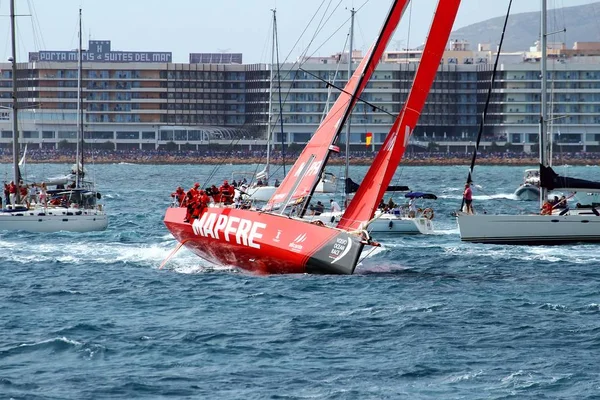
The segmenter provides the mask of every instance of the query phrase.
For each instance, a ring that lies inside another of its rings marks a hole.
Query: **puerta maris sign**
[[[172,61],[172,52],[147,52],[125,51],[111,51],[110,41],[104,41],[90,40],[88,50],[82,51],[82,62],[137,62],[141,63],[162,62],[167,63]],[[29,62],[77,62],[78,58],[78,50],[66,51],[46,51],[42,51],[29,53]]]

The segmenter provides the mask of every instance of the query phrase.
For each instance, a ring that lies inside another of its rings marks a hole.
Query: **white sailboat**
[[[0,213],[0,230],[11,231],[48,232],[66,231],[83,232],[105,230],[108,224],[107,216],[101,205],[96,202],[100,196],[94,189],[92,184],[83,180],[82,168],[77,170],[75,187],[68,189],[56,189],[47,191],[47,200],[30,203],[22,203],[20,191],[22,184],[19,169],[19,151],[17,77],[14,0],[10,0],[10,7],[12,50],[13,120],[13,147],[14,181],[15,192],[12,196],[13,203],[5,207]],[[78,109],[78,117],[82,119],[81,98],[82,63],[81,11],[79,15],[80,38],[79,47]],[[80,147],[83,136],[83,120],[79,119],[79,125],[78,155],[84,150]],[[83,164],[83,154],[81,158]]]
[[[471,242],[505,244],[558,244],[578,242],[600,242],[600,213],[593,208],[583,209],[567,209],[551,215],[497,215],[483,214],[469,215],[462,212],[457,212],[457,219],[461,240]],[[547,198],[547,190],[600,192],[600,183],[584,180],[558,176],[549,165],[549,149],[546,136],[547,128],[547,22],[547,0],[541,0],[541,108],[539,142],[540,146],[540,204]]]

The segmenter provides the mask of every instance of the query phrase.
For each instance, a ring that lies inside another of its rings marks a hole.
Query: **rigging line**
[[[259,60],[263,60],[266,59],[269,45],[270,41],[270,39],[272,36],[272,24],[270,24],[269,27],[268,33],[264,43]]]
[[[319,12],[325,2],[325,0],[323,0],[318,8],[315,12],[302,32],[297,40],[292,47],[290,51],[284,60],[288,60],[294,50],[308,29],[313,20],[315,19]]]
[[[368,258],[373,251],[377,248],[381,246],[375,246],[373,245],[371,250],[366,254],[362,257],[361,257],[357,263],[357,264],[362,262],[367,258]]]
[[[328,85],[328,89],[327,94],[325,106],[324,105],[321,121],[323,121],[326,116],[327,112],[329,111],[329,107],[330,99],[333,87],[333,86]],[[333,81],[334,83],[337,79],[339,71],[339,68],[341,64],[339,61],[336,66],[336,68],[335,72],[333,76]],[[342,51],[340,54],[344,53],[348,44],[349,38],[349,33],[346,37]]]
[[[302,65],[305,63],[312,57],[328,42],[332,39],[332,37],[336,35],[341,29],[345,27],[350,18],[348,18],[323,41],[321,45],[316,48],[311,54],[310,56],[306,57],[302,63]],[[323,29],[322,27],[321,30]]]
[[[30,7],[30,13],[32,16],[32,22],[34,25],[34,32],[36,32],[39,37],[37,39],[39,40],[40,46],[36,48],[39,50],[45,49],[47,48],[45,44],[44,37],[42,32],[41,26],[35,4],[36,3],[30,0],[29,1]]]
[[[284,63],[286,63],[292,52],[308,28],[319,12],[326,0],[323,1],[307,25],[305,29],[296,42],[284,60]],[[306,50],[302,52],[300,57],[295,61],[292,64],[289,70],[287,70],[284,79],[287,79],[294,71],[294,67],[298,64],[299,66],[303,64],[302,60],[305,56],[307,51],[310,45],[306,47]],[[286,95],[284,99],[284,103],[287,102],[287,99],[291,93],[292,88],[297,79],[297,74],[295,74],[292,83],[288,89]],[[279,121],[280,115],[277,115],[275,121],[272,123],[276,125]],[[310,44],[314,39],[318,31],[313,35]],[[320,23],[319,21],[319,26],[322,22],[322,18]],[[329,3],[330,5],[332,0],[330,0]],[[329,7],[328,5],[326,11]]]
[[[333,84],[318,76],[310,72],[300,68],[300,70],[308,74],[321,81],[327,85],[332,87],[343,93],[350,95],[351,97],[355,97],[351,92],[346,91],[342,88]],[[390,116],[394,117],[395,116],[383,108],[380,107],[359,97],[358,96],[357,101],[365,104],[372,107],[373,111],[380,111]]]
[[[294,62],[284,76],[284,79],[286,79],[293,73],[297,71],[293,68],[297,65],[301,66],[309,60],[300,58]],[[288,98],[291,94],[292,89],[294,84],[298,79],[298,75],[296,72],[290,86],[287,90],[283,102],[286,103]],[[330,38],[342,28],[350,19],[349,17],[330,37]],[[356,11],[357,12],[365,6],[370,0],[366,0]],[[309,23],[309,25],[316,16],[323,4],[323,2]],[[294,46],[295,47],[301,38],[308,28],[307,26]],[[286,56],[284,63],[288,60],[293,50]],[[279,114],[276,118],[275,123],[279,122],[278,120]],[[322,44],[315,52],[323,46]],[[339,3],[334,10],[339,7]],[[315,53],[311,54],[311,58],[312,57]]]
[[[467,178],[467,183],[472,183],[472,174],[475,164],[486,118],[493,90],[503,42],[512,4],[512,0],[509,0],[508,8],[504,22],[503,28],[497,51],[496,58],[486,98],[486,102],[482,114],[479,126],[477,138]],[[460,209],[462,211],[464,204],[464,197],[462,198]]]
[[[309,44],[306,49],[297,60],[293,62],[289,69],[284,76],[284,79],[286,79],[294,72],[298,70],[293,68],[297,65],[301,66],[308,62],[310,58],[314,56],[318,50],[340,30],[341,30],[350,19],[349,17],[325,40],[326,41],[308,56],[306,56],[310,43]],[[323,2],[309,23],[299,39],[303,36],[306,31],[308,27],[316,16],[320,9],[323,5]],[[338,4],[333,10],[327,20],[330,20],[334,13],[341,4],[341,0]],[[292,85],[287,91],[284,100],[284,104],[292,91]],[[316,32],[311,41],[312,44],[317,34],[324,28],[320,27]],[[357,12],[365,6],[370,0],[366,0],[356,11]],[[285,57],[284,63],[286,63],[291,54],[293,50]],[[293,79],[292,84],[296,82],[298,76],[296,74]],[[294,48],[299,41],[299,40],[294,44]],[[327,9],[330,7],[328,5]],[[277,120],[274,122],[277,123]]]
[[[319,32],[323,30],[325,25],[318,27],[309,44],[307,45],[305,50],[301,52],[300,56],[297,59],[292,65],[292,67],[297,64],[301,66],[308,62],[330,39],[342,29],[351,18],[347,18],[330,36],[328,36],[322,44],[318,47],[309,55],[307,55],[309,50],[310,46],[314,41]],[[341,4],[341,0],[338,4],[333,10],[325,22],[329,21],[332,17],[334,12],[338,9]],[[286,58],[284,62],[285,63],[289,57],[291,53],[291,51]],[[290,69],[290,73],[294,70]]]
[[[215,165],[210,173],[203,183],[202,187],[204,188],[208,181],[210,181],[214,176],[218,170],[227,160],[227,158],[223,157],[220,161],[220,162]],[[232,150],[235,145],[237,145],[242,138],[237,138],[239,139],[232,139],[228,147],[229,146]]]
[[[330,0],[328,5],[324,11],[322,16],[316,27],[314,32],[308,44],[306,45],[304,50],[300,54],[299,58],[302,60],[306,60],[306,55],[309,51],[312,44],[316,39],[319,33],[323,30],[325,26],[327,21],[331,19],[335,11],[341,4],[342,0],[339,0],[338,4],[331,12],[325,21],[324,20],[331,5],[332,0]],[[315,53],[314,51],[311,55],[311,58]]]

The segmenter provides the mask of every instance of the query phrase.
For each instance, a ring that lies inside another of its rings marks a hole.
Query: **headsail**
[[[592,181],[576,178],[563,177],[559,175],[550,167],[540,165],[540,186],[545,188],[548,190],[559,190],[580,191],[589,190],[600,191],[600,182]]]
[[[366,86],[377,65],[410,0],[395,0],[392,5],[377,40],[355,71],[329,112],[320,125],[281,184],[267,203],[266,210],[278,209],[289,204],[307,203],[319,181],[329,155],[335,149],[333,145],[358,98]]]
[[[339,223],[338,228],[349,230],[359,229],[372,218],[378,205],[391,181],[397,167],[401,160],[413,130],[417,122],[428,95],[442,57],[460,4],[460,0],[439,0],[428,38],[423,52],[423,56],[417,70],[413,84],[403,109],[395,121],[380,150],[375,158],[362,183]]]

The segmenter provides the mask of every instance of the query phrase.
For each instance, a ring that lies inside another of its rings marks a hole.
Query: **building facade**
[[[82,87],[85,140],[116,149],[155,149],[168,146],[183,149],[201,149],[212,144],[265,145],[270,109],[274,142],[301,145],[309,139],[347,80],[347,54],[282,65],[274,72],[265,64],[241,64],[241,54],[227,56],[190,54],[190,63],[172,63],[169,52],[123,52],[110,50],[110,41],[91,41],[83,57]],[[452,42],[439,67],[438,74],[410,143],[418,147],[444,151],[470,151],[477,133],[491,75],[493,55],[488,46],[480,46],[472,53],[464,42]],[[18,89],[21,141],[33,146],[52,148],[74,145],[76,138],[78,87],[77,51],[43,51],[30,54],[29,62],[18,64]],[[586,43],[569,50],[559,47],[550,52],[549,90],[552,136],[564,151],[600,151],[600,46]],[[540,89],[539,49],[533,48],[528,52],[502,56],[484,132],[483,147],[510,144],[514,150],[537,151]],[[352,113],[350,143],[353,149],[363,149],[367,132],[372,133],[375,144],[381,144],[409,92],[421,55],[419,50],[387,52]],[[10,148],[12,140],[11,112],[12,80],[10,64],[0,62],[0,147]],[[361,53],[354,50],[352,59],[359,61]]]

